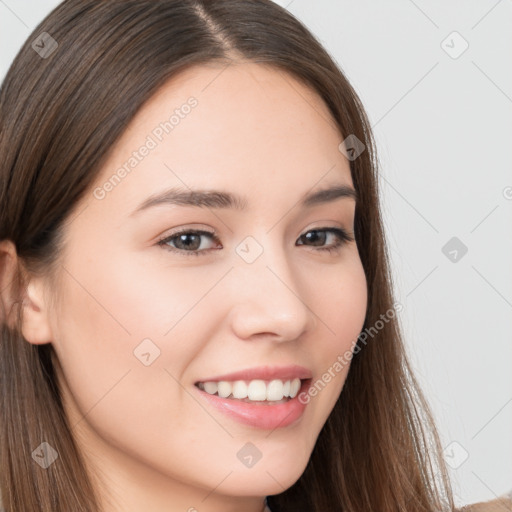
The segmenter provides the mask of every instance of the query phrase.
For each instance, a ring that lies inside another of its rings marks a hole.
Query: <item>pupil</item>
[[[199,236],[195,234],[184,234],[179,236],[179,238],[178,242],[183,244],[185,248],[190,248],[188,249],[197,250],[201,244],[196,242],[200,241],[199,240]],[[191,237],[195,237],[196,238],[195,243],[196,241],[195,245],[192,241],[192,244],[188,243],[186,243],[186,239]]]
[[[321,245],[325,244],[326,233],[322,231],[311,231],[305,235],[308,240],[314,242],[320,242],[315,244],[316,245]]]

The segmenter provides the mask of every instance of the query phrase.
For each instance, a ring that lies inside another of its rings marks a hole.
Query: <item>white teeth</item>
[[[290,395],[291,397],[295,397],[297,394],[301,386],[301,383],[299,379],[295,379],[291,382],[290,389]]]
[[[226,381],[212,382],[205,382],[199,383],[199,387],[208,393],[213,395],[217,393],[219,397],[225,398],[248,399],[252,401],[279,401],[287,397],[294,398],[297,394],[301,386],[301,382],[300,378],[284,381],[277,379],[268,382],[258,379],[250,381],[243,381],[241,380],[233,382]]]
[[[270,401],[274,401],[281,400],[284,396],[284,385],[281,380],[272,380],[266,387],[266,399]]]
[[[227,398],[232,392],[232,385],[228,382],[224,381],[220,381],[219,383],[218,381],[218,394],[220,397]]]
[[[248,386],[248,398],[253,401],[261,401],[266,400],[266,383],[262,380],[251,380]]]
[[[290,395],[290,390],[291,384],[290,386],[290,381],[286,381],[283,387],[283,394],[285,397],[289,397]]]
[[[237,381],[233,383],[232,390],[233,398],[242,399],[247,398],[248,396],[248,388],[247,384],[243,381]]]
[[[218,386],[217,382],[206,382],[202,385],[204,385],[204,390],[210,394],[214,394],[217,393],[218,389]]]

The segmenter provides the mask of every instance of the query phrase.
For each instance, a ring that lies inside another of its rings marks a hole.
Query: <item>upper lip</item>
[[[313,377],[311,371],[304,367],[297,365],[287,365],[285,366],[264,366],[251,368],[227,374],[209,377],[198,381],[199,382],[233,381],[242,380],[256,380],[254,379],[268,380],[279,379],[284,381],[296,378],[303,379],[309,379]]]

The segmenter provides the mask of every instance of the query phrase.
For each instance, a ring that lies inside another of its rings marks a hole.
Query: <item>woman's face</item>
[[[349,367],[333,370],[362,330],[367,303],[366,280],[355,241],[345,241],[337,229],[353,235],[355,200],[347,194],[334,194],[303,204],[304,197],[332,187],[353,187],[348,161],[338,148],[342,138],[321,98],[288,75],[262,65],[245,63],[223,67],[214,65],[191,68],[165,85],[140,111],[110,155],[92,189],[77,206],[67,226],[55,308],[48,315],[67,412],[75,434],[95,472],[104,477],[116,503],[123,510],[261,510],[262,497],[283,492],[299,478],[305,468],[318,435],[340,395]],[[331,377],[315,395],[278,404],[261,400],[267,392],[272,399],[289,390],[285,381],[310,378],[300,391],[330,371]],[[244,380],[253,401],[214,396],[195,385],[205,381],[209,390],[244,393],[244,384],[230,385]],[[219,195],[193,199],[191,192],[221,192],[241,199],[232,202]],[[262,385],[261,381],[283,380],[283,384]],[[227,375],[247,371],[246,375]]]

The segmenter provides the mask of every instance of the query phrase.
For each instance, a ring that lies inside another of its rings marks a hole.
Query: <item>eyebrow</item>
[[[130,216],[142,211],[158,205],[171,205],[212,208],[217,209],[234,209],[240,211],[245,210],[248,203],[246,198],[229,192],[218,190],[208,190],[171,188],[150,196],[133,211]],[[357,202],[358,198],[357,191],[349,185],[339,184],[313,192],[304,195],[299,202],[300,207],[305,208],[327,203],[332,202],[341,198],[350,198]]]

